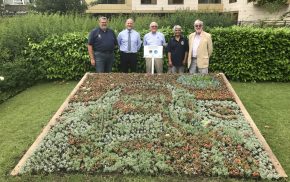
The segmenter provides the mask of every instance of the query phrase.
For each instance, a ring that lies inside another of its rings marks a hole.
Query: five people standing
[[[117,39],[113,30],[107,28],[107,17],[99,17],[99,27],[92,30],[89,35],[88,42],[88,50],[91,62],[92,65],[96,67],[96,73],[111,72],[114,61],[114,50],[117,44],[119,45],[120,53],[120,70],[125,73],[132,72],[136,72],[137,68],[137,52],[139,51],[142,42],[139,33],[133,29],[134,22],[131,18],[127,19],[125,25],[126,29],[120,32]],[[194,23],[195,32],[190,34],[188,39],[181,34],[182,30],[180,25],[173,26],[174,36],[170,38],[167,48],[168,54],[168,65],[172,70],[173,73],[184,73],[184,69],[186,64],[190,74],[195,73],[208,74],[209,60],[213,50],[211,35],[203,30],[203,22],[197,19]],[[150,32],[145,35],[143,39],[143,46],[166,46],[165,35],[158,31],[158,24],[155,22],[150,22]],[[155,58],[154,66],[158,74],[163,73],[163,58]],[[145,58],[146,64],[146,72],[151,74],[152,58]]]

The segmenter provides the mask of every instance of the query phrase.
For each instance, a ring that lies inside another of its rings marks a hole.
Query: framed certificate
[[[144,58],[163,58],[163,46],[144,46]]]

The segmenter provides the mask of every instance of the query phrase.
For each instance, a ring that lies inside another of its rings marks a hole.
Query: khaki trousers
[[[154,71],[155,69],[157,73],[163,73],[163,59],[161,58],[155,58],[154,61]],[[151,73],[152,59],[150,58],[145,58],[146,62],[146,73]]]

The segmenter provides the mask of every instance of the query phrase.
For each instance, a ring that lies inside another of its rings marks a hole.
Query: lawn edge
[[[258,139],[261,143],[264,149],[268,155],[277,172],[281,178],[288,178],[288,177],[285,171],[275,155],[268,144],[258,128],[248,112],[240,99],[233,88],[230,83],[226,77],[223,73],[219,73],[223,78],[226,84],[226,85],[233,95],[234,99],[239,106],[246,120],[250,125],[253,130],[254,133]]]
[[[249,114],[241,101],[233,88],[228,80],[224,74],[225,73],[219,73],[222,77],[226,85],[229,90],[233,95],[234,99],[239,106],[246,120],[250,125],[253,130],[253,131],[267,153],[269,157],[277,172],[281,178],[286,178],[288,177],[282,166],[268,144],[258,128]],[[11,171],[10,175],[15,176],[19,174],[21,168],[22,168],[26,161],[33,153],[39,145],[40,143],[47,134],[53,125],[54,126],[57,122],[57,120],[66,107],[67,107],[70,100],[77,91],[87,77],[87,76],[92,73],[86,73],[80,81],[75,87],[58,110],[54,115],[49,122],[44,128],[35,141],[23,156],[21,159],[12,171]]]
[[[70,100],[77,91],[87,77],[90,73],[86,73],[80,81],[75,87],[57,111],[53,116],[48,123],[43,129],[34,142],[23,156],[21,159],[11,172],[10,175],[14,176],[19,175],[19,173],[21,169],[27,160],[33,153],[50,130],[57,122],[57,120],[64,110],[67,107]]]

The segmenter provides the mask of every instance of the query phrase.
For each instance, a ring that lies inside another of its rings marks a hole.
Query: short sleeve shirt
[[[175,38],[176,37],[171,37],[168,43],[167,50],[171,53],[171,57],[172,63],[174,66],[180,66],[184,65],[182,63],[184,59],[185,55],[185,52],[188,52],[189,48],[188,43],[188,39],[182,36],[181,36],[178,42]]]
[[[101,30],[103,29],[97,28],[91,31],[88,38],[88,44],[93,46],[93,50],[96,51],[102,52],[105,51],[111,51],[113,52],[116,45],[117,45],[117,41],[115,33],[110,29],[106,29],[106,31]]]
[[[146,46],[162,46],[166,43],[165,38],[163,33],[159,32],[154,33],[150,32],[148,33],[144,36],[144,40],[143,45]]]

